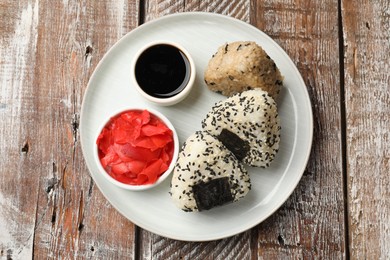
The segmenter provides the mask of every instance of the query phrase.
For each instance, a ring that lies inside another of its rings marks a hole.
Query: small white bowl
[[[118,187],[129,190],[136,191],[146,190],[157,186],[163,182],[172,172],[178,157],[179,149],[180,149],[178,136],[176,130],[172,124],[164,115],[157,111],[149,108],[145,109],[141,108],[126,108],[128,109],[123,109],[115,113],[109,118],[105,121],[99,129],[98,133],[95,138],[96,140],[105,126],[109,123],[111,119],[127,111],[139,110],[138,111],[148,110],[150,114],[152,114],[159,118],[169,129],[171,129],[173,134],[174,150],[171,162],[166,172],[165,172],[158,178],[156,182],[152,184],[140,185],[136,185],[126,184],[119,181],[110,176],[101,164],[98,153],[98,147],[95,141],[94,150],[94,158],[100,173],[110,182]]]
[[[164,106],[168,106],[173,105],[183,100],[190,92],[193,86],[196,77],[196,73],[195,64],[189,52],[185,48],[178,44],[174,42],[166,41],[160,40],[162,41],[154,41],[149,43],[139,50],[134,57],[131,66],[131,74],[132,82],[134,86],[141,95],[148,101],[158,105]],[[142,89],[137,80],[135,70],[136,72],[136,66],[139,59],[141,55],[147,50],[152,47],[159,45],[168,45],[172,46],[183,53],[186,57],[189,64],[189,79],[187,83],[183,89],[178,93],[173,96],[169,97],[156,97],[149,94]]]

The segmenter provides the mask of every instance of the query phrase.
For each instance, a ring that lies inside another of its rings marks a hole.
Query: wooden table
[[[390,259],[390,57],[390,2],[386,0],[311,0],[270,0],[198,1],[194,0],[82,1],[2,0],[0,4],[0,157],[0,259],[86,259],[289,259]],[[267,33],[286,50],[303,76],[312,102],[314,118],[314,140],[310,159],[303,177],[295,191],[281,208],[265,221],[252,229],[233,237],[217,241],[200,243],[176,241],[155,235],[136,226],[118,213],[106,200],[95,185],[86,167],[80,147],[79,120],[83,95],[92,72],[107,50],[125,34],[145,22],[164,15],[188,11],[201,11],[222,13],[250,23]]]

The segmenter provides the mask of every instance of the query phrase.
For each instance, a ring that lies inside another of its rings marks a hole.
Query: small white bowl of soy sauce
[[[183,47],[177,43],[166,41],[156,41],[148,44],[138,51],[133,60],[132,71],[133,84],[140,94],[149,101],[156,104],[164,106],[173,105],[183,100],[190,92],[194,84],[196,73],[194,61],[188,51]]]

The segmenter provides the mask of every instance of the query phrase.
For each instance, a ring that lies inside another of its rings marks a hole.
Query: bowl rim
[[[164,106],[168,106],[176,104],[181,101],[189,94],[193,87],[195,82],[196,76],[196,68],[195,63],[189,51],[181,45],[175,42],[167,40],[155,40],[146,44],[137,51],[132,60],[131,65],[131,80],[135,88],[141,95],[143,97],[147,100],[153,103]],[[135,72],[135,67],[139,57],[146,50],[151,47],[156,45],[170,45],[178,49],[183,52],[186,56],[190,65],[190,77],[188,82],[186,86],[177,94],[171,97],[166,98],[162,98],[154,97],[145,92],[139,85],[136,79]]]
[[[132,107],[128,107],[117,110],[113,113],[109,117],[99,128],[97,134],[95,138],[93,155],[99,171],[107,180],[118,187],[129,190],[136,191],[140,191],[149,189],[157,186],[163,182],[173,171],[177,160],[180,148],[179,143],[179,139],[175,128],[168,118],[160,112],[154,109],[148,108]],[[172,132],[174,145],[174,149],[172,159],[167,170],[160,176],[158,178],[156,182],[152,184],[140,185],[134,185],[123,183],[111,177],[101,164],[98,153],[98,147],[96,141],[103,129],[112,119],[125,112],[135,110],[142,111],[146,110],[150,113],[159,118]]]

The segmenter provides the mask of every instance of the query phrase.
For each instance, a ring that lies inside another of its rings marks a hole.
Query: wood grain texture
[[[390,259],[390,104],[390,1],[302,0],[205,0],[145,0],[91,1],[5,0],[0,3],[0,259],[264,259]],[[243,233],[227,239],[201,243],[176,241],[156,235],[137,227],[118,213],[102,195],[91,178],[82,157],[78,128],[82,98],[91,74],[102,57],[115,42],[142,22],[173,13],[187,11],[202,11],[226,14],[251,23],[268,34],[284,48],[297,66],[305,81],[311,98],[314,116],[314,142],[308,166],[297,188],[283,206],[263,223]]]
[[[0,162],[1,175],[0,186],[0,241],[1,257],[20,259],[39,258],[114,258],[133,257],[135,252],[134,234],[135,226],[112,208],[95,186],[84,163],[80,147],[78,127],[82,97],[91,73],[106,51],[124,34],[138,25],[138,5],[132,1],[122,1],[107,3],[103,1],[78,2],[70,1],[37,1],[2,2],[2,11],[12,18],[10,22],[2,19],[1,58],[1,80],[0,119],[1,157],[8,159]]]
[[[347,157],[349,225],[350,243],[351,259],[390,259],[390,178],[389,174],[390,164],[390,24],[390,2],[385,0],[373,1],[361,0],[352,4],[348,1],[342,1],[342,15],[345,46],[345,90]]]
[[[39,172],[29,170],[40,166],[40,150],[35,147],[32,137],[39,135],[39,130],[33,123],[37,113],[35,109],[34,88],[25,88],[26,83],[31,85],[35,78],[34,69],[36,57],[34,52],[37,48],[38,6],[33,2],[22,1],[18,4],[13,2],[2,4],[2,11],[10,19],[6,21],[2,19],[0,66],[1,81],[0,110],[0,152],[1,156],[0,165],[1,172],[0,179],[0,256],[8,258],[30,258],[33,252],[34,236],[36,220],[37,202],[39,190]]]
[[[345,257],[345,239],[343,185],[342,142],[341,131],[340,86],[338,36],[338,2],[333,0],[321,1],[287,0],[269,1],[259,1],[253,5],[252,9],[255,14],[251,15],[251,22],[269,35],[284,48],[297,66],[303,77],[310,95],[313,110],[314,128],[314,137],[311,155],[304,175],[296,189],[284,205],[272,216],[258,226],[258,257],[266,259],[340,259]]]
[[[176,241],[171,239],[164,238],[141,229],[140,236],[140,258],[143,259],[251,259],[253,254],[253,246],[251,230],[233,237],[217,241],[201,243]],[[164,15],[180,12],[191,11],[201,11],[214,12],[229,15],[238,19],[249,22],[250,2],[246,0],[224,1],[168,1],[164,0],[160,1],[151,0],[145,2],[145,22]]]
[[[252,255],[251,244],[251,231],[248,231],[230,238],[208,242],[186,242],[169,239],[156,235],[146,231],[142,230],[140,237],[141,237],[140,250],[140,259],[196,259],[200,260],[225,259],[251,259]]]
[[[231,16],[244,21],[249,22],[250,0],[238,0],[230,1],[216,0],[218,1],[210,0],[178,0],[180,1],[172,0],[145,0],[145,21],[149,21],[162,16],[169,14],[180,12],[194,11],[205,12],[211,12],[218,13]]]

